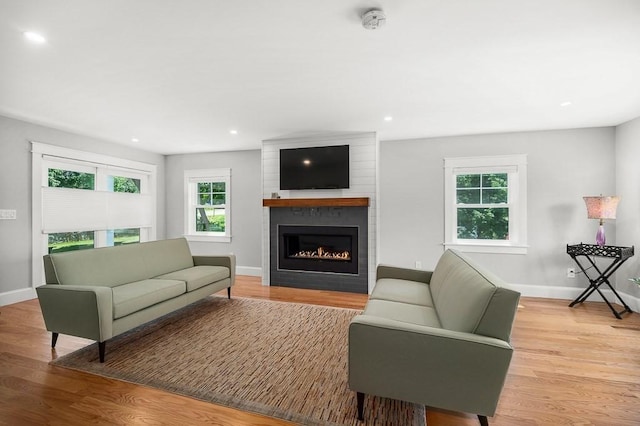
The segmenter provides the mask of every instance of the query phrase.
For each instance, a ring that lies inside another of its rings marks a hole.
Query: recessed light
[[[393,117],[389,116],[385,116],[384,118],[384,122],[385,121],[389,122],[393,120]]]
[[[131,141],[135,143],[140,141],[139,140],[138,138],[137,138],[132,138]]]
[[[46,41],[45,37],[40,34],[35,32],[28,31],[23,33],[23,36],[29,41],[36,44],[44,44]]]
[[[559,105],[563,107],[570,106],[572,103],[570,101],[566,101],[564,102],[563,102]]]
[[[238,133],[238,131],[234,129],[232,130],[230,130],[229,133],[233,135],[237,135]]]

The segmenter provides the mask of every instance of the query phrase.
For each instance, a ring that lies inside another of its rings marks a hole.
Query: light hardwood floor
[[[515,353],[496,416],[489,419],[491,426],[545,425],[594,425],[619,426],[640,424],[640,314],[626,314],[622,320],[615,320],[604,303],[591,302],[571,309],[564,300],[522,298],[512,337]],[[50,349],[50,333],[45,331],[37,299],[0,308],[0,425],[78,425],[95,424],[150,425],[286,425],[286,422],[211,404],[145,387],[103,378],[48,365],[50,360],[91,343],[87,340],[61,335],[55,351]],[[355,308],[362,308],[366,302],[366,295],[260,286],[259,278],[239,276],[232,295],[237,296]],[[454,426],[479,425],[474,415],[427,409],[428,426]],[[424,386],[439,386],[436,382]]]

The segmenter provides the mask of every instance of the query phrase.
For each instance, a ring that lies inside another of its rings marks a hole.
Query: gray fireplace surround
[[[270,251],[270,286],[277,286],[362,293],[367,294],[368,287],[368,207],[338,206],[323,206],[319,207],[270,207],[270,235],[269,239]],[[357,245],[356,254],[351,260],[354,264],[351,272],[336,272],[312,270],[300,270],[290,267],[284,268],[279,265],[279,251],[284,244],[279,228],[292,227],[307,227],[320,229],[324,227],[357,229],[357,241],[352,242]]]

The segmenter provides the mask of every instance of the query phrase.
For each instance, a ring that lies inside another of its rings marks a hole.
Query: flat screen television
[[[321,189],[332,189],[349,188],[349,145],[341,145],[337,146],[331,146],[285,149],[280,149],[280,190]]]

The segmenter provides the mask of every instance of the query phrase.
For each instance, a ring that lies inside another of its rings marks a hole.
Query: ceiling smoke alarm
[[[384,12],[380,10],[375,9],[367,12],[362,16],[362,24],[364,28],[373,30],[381,28],[385,24],[386,20],[386,16]]]

